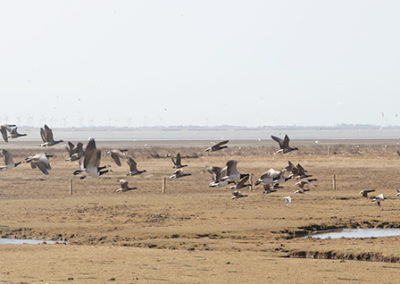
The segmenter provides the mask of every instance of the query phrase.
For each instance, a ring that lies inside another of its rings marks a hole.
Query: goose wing
[[[235,160],[229,160],[226,165],[227,165],[227,176],[235,175],[239,175],[240,174],[237,169],[237,161]]]
[[[243,187],[247,182],[249,178],[249,176],[246,176],[242,178],[237,184],[237,188]]]
[[[53,133],[51,129],[45,124],[44,127],[44,131],[46,136],[47,142],[54,142]]]
[[[68,141],[66,146],[65,147],[65,148],[67,151],[69,155],[69,156],[73,156],[71,155],[75,152],[74,151],[75,146],[72,142]]]
[[[2,153],[4,157],[4,160],[6,165],[10,165],[14,164],[13,158],[11,154],[11,153],[4,149],[3,148]]]
[[[111,152],[111,156],[115,163],[119,166],[121,166],[121,162],[118,154],[119,153]]]
[[[137,171],[137,164],[133,158],[129,157],[127,161],[128,164],[130,168],[130,171],[133,172]]]
[[[94,139],[90,139],[86,147],[85,151],[83,164],[85,169],[88,170],[88,168],[92,168],[93,171],[94,167],[97,173],[97,167],[99,166],[100,162],[101,155],[101,151],[96,148],[96,144]]]
[[[222,141],[214,145],[214,147],[219,147],[228,143],[229,141],[230,140],[226,140]]]
[[[48,142],[47,139],[45,131],[43,128],[40,128],[40,133],[42,140],[44,143]]]
[[[208,167],[207,170],[212,176],[212,178],[214,182],[218,182],[220,181],[222,177],[221,172],[222,174],[222,168],[218,167]]]
[[[181,157],[180,153],[177,153],[176,160],[176,164],[174,165],[180,166],[181,164]]]
[[[283,141],[283,148],[288,148],[289,146],[289,142],[290,140],[287,134],[286,134]]]
[[[119,180],[122,190],[123,189],[128,189],[128,181],[124,180],[126,179],[123,179]]]
[[[278,142],[279,145],[282,150],[283,146],[284,140],[278,137],[271,135],[271,137],[274,141]]]
[[[0,128],[1,133],[4,141],[7,142],[8,142],[7,130],[5,126],[3,124]]]

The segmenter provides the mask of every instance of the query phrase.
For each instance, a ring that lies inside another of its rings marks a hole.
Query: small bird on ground
[[[128,181],[124,180],[126,179],[123,179],[119,180],[119,182],[121,187],[114,192],[124,192],[137,189],[137,187],[129,187],[128,185]]]
[[[281,153],[285,154],[298,149],[297,147],[290,147],[289,144],[290,140],[288,136],[289,135],[285,135],[284,139],[282,139],[278,137],[271,135],[271,137],[274,141],[278,142],[280,149],[274,153],[276,154]]]
[[[206,152],[214,152],[225,148],[229,148],[228,147],[226,144],[230,141],[228,140],[224,140],[226,141],[222,141],[214,145],[209,147],[204,150]]]

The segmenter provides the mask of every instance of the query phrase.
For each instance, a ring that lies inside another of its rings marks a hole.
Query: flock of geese
[[[300,163],[294,164],[289,160],[287,165],[279,171],[272,168],[263,173],[255,183],[255,186],[262,185],[264,189],[263,194],[271,194],[284,187],[281,184],[293,179],[298,188],[293,194],[306,194],[317,180],[310,175]],[[82,142],[78,142],[75,146],[72,142],[68,141],[65,148],[68,154],[66,161],[78,161],[80,168],[74,171],[72,175],[79,175],[82,180],[88,176],[96,177],[107,173],[112,172],[111,165],[101,165],[101,150],[97,149],[95,139],[90,138],[85,148]],[[238,161],[234,160],[228,160],[225,167],[213,166],[209,166],[205,169],[211,174],[212,180],[208,187],[223,187],[228,186],[233,190],[232,195],[232,199],[247,197],[247,195],[241,193],[240,189],[246,188],[253,185],[249,183],[250,173],[240,173],[237,168]],[[38,168],[43,174],[48,175],[51,168],[49,160],[52,156],[43,152],[26,158],[22,161],[14,162],[12,154],[3,148],[1,152],[4,158],[4,165],[0,166],[0,170],[13,168],[18,166],[23,163],[30,163],[32,169]],[[118,166],[122,165],[121,160],[125,160],[129,167],[129,171],[126,176],[135,176],[146,172],[146,170],[139,170],[133,157],[127,155],[128,149],[112,149],[106,152]],[[40,129],[40,135],[42,139],[41,147],[50,147],[65,141],[61,140],[55,140],[52,129],[46,125]],[[182,164],[182,158],[179,152],[176,156],[171,158],[175,172],[168,178],[173,179],[181,178],[192,175],[183,171],[183,168],[189,166],[186,164]],[[0,126],[0,131],[5,142],[8,144],[9,140],[28,135],[18,133],[16,125],[7,124]],[[279,144],[279,148],[274,154],[285,154],[299,149],[289,145],[290,140],[287,134],[283,139],[275,136],[270,137]],[[228,148],[228,139],[206,148],[204,152],[213,152]],[[124,192],[137,189],[136,187],[129,187],[126,179],[119,180],[120,186],[115,192]],[[380,206],[384,198],[382,193],[371,200]],[[372,189],[366,189],[360,192],[363,197],[368,198],[368,194],[375,191]],[[292,201],[292,196],[287,196],[283,198],[287,207]],[[397,196],[400,196],[400,189],[397,189]]]

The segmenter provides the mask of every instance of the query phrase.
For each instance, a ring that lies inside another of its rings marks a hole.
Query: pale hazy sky
[[[0,122],[38,126],[47,123],[52,126],[118,125],[122,126],[185,125],[219,125],[224,124],[250,126],[271,125],[333,125],[341,123],[353,123],[387,125],[400,125],[400,72],[399,1],[231,1],[153,1],[149,0],[137,1],[0,1],[0,95],[2,103]]]

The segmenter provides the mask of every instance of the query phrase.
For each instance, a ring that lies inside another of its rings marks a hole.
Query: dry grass
[[[317,228],[358,226],[363,227],[400,227],[400,202],[394,194],[399,183],[398,174],[400,160],[394,152],[376,152],[380,146],[363,146],[366,150],[355,153],[345,150],[343,154],[332,155],[301,153],[274,156],[262,148],[237,146],[228,151],[184,160],[190,166],[184,169],[193,176],[167,182],[167,194],[161,194],[161,180],[173,172],[171,160],[162,158],[158,159],[148,158],[140,148],[129,149],[136,155],[139,169],[148,169],[142,176],[126,177],[128,168],[125,164],[120,168],[113,166],[114,172],[96,179],[90,178],[84,180],[71,176],[78,164],[62,161],[62,147],[56,148],[50,175],[46,176],[26,165],[0,172],[0,235],[4,237],[33,238],[67,240],[69,245],[0,246],[2,271],[0,279],[11,282],[67,282],[69,277],[78,282],[100,283],[115,278],[118,283],[156,283],[168,281],[175,283],[233,282],[251,281],[261,283],[276,281],[290,283],[297,282],[318,283],[356,280],[363,283],[380,281],[396,283],[394,272],[400,268],[398,263],[347,261],[361,255],[372,255],[368,260],[393,261],[400,256],[400,250],[397,245],[398,237],[362,240],[319,240],[296,237]],[[210,175],[203,170],[206,165],[223,166],[228,159],[237,159],[239,171],[253,173],[256,177],[271,167],[279,169],[285,166],[288,160],[299,162],[318,179],[318,185],[305,195],[294,195],[294,182],[289,180],[279,192],[263,196],[261,188],[257,188],[246,198],[232,200],[229,188],[209,189]],[[364,188],[372,188],[387,197],[381,208],[357,194]],[[119,187],[118,178],[127,178],[138,190],[121,194],[113,193]],[[300,256],[341,258],[347,260],[320,260],[285,258],[296,254]],[[162,156],[180,150],[175,143],[175,147],[156,149]],[[200,147],[191,146],[180,151],[185,155],[196,153]],[[283,196],[292,195],[293,201],[289,208],[284,205]],[[338,190],[332,191],[332,173],[337,175]],[[69,178],[73,178],[74,194],[69,196]],[[28,148],[24,150],[33,153],[37,150]],[[105,156],[103,162],[112,163]]]

